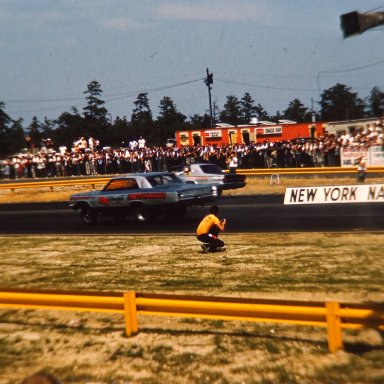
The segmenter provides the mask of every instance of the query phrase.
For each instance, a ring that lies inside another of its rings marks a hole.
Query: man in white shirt
[[[230,157],[229,164],[229,169],[230,173],[236,173],[236,172],[238,165],[238,161],[237,157],[235,153],[232,153]]]
[[[146,145],[146,141],[145,140],[141,135],[138,141],[138,145],[139,149],[144,149]]]

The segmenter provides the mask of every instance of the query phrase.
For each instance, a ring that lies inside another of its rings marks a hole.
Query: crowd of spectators
[[[170,170],[173,166],[186,165],[195,162],[212,162],[217,164],[223,169],[228,169],[230,157],[236,155],[238,163],[238,168],[251,169],[276,167],[281,168],[308,167],[340,166],[340,153],[342,147],[349,147],[364,148],[374,145],[384,145],[384,131],[381,122],[354,133],[327,134],[314,139],[256,143],[228,145],[200,145],[176,147],[169,147],[147,146],[144,138],[130,141],[127,146],[118,148],[102,147],[97,139],[84,137],[77,139],[69,149],[64,145],[56,149],[51,139],[44,140],[40,148],[23,153],[11,156],[0,161],[0,178],[7,179],[82,176],[159,171]]]

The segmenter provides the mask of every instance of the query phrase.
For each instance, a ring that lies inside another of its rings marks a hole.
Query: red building
[[[225,124],[218,124],[215,128],[209,129],[186,131],[176,131],[176,141],[178,147],[188,145],[207,145],[211,144],[222,145],[228,144],[232,145],[237,144],[247,144],[251,142],[258,143],[266,141],[274,142],[277,141],[287,141],[299,138],[315,138],[323,135],[325,131],[325,124],[320,122],[314,123],[285,123],[282,120],[282,124],[260,123],[253,125],[248,125],[232,126]]]

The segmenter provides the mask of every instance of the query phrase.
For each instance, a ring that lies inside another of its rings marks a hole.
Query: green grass
[[[7,273],[3,274],[2,285],[13,287],[21,286],[25,287],[59,289],[133,290],[142,291],[172,291],[204,293],[247,292],[279,292],[280,288],[286,291],[319,292],[337,292],[346,293],[355,287],[360,292],[378,291],[383,283],[383,268],[373,268],[382,264],[382,249],[379,244],[384,242],[381,235],[360,235],[344,234],[335,238],[327,234],[256,234],[252,235],[227,235],[228,250],[225,255],[203,256],[191,235],[184,237],[181,246],[167,246],[167,239],[148,236],[137,238],[133,236],[109,237],[82,237],[64,236],[59,238],[46,236],[36,237],[17,237],[10,245],[9,238],[0,238],[0,249],[2,256],[0,264]],[[358,239],[364,236],[364,242]]]

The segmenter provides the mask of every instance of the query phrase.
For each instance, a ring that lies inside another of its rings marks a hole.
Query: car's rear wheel
[[[140,206],[136,206],[134,210],[134,217],[137,222],[141,224],[144,224],[149,222],[153,220],[154,216],[153,212],[147,207],[143,205],[138,205]]]
[[[88,206],[85,206],[81,208],[80,215],[81,220],[83,224],[90,226],[90,225],[94,225],[97,221],[97,212],[93,209]]]

